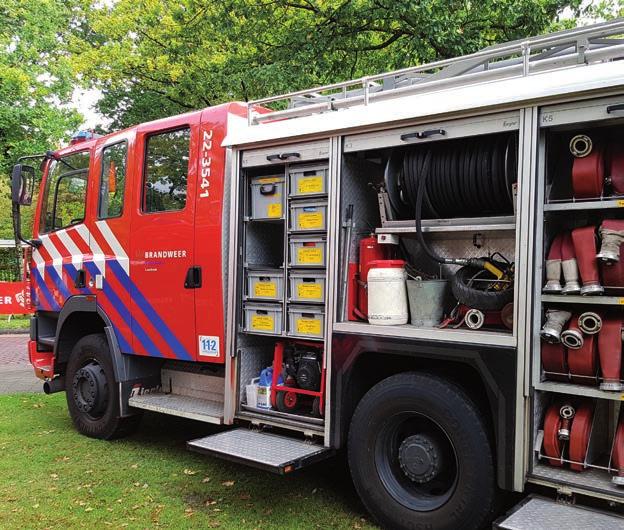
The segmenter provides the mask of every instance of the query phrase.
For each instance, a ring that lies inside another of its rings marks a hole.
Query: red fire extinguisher
[[[371,267],[371,263],[377,260],[389,259],[388,250],[388,246],[379,244],[376,236],[371,234],[370,236],[361,239],[359,245],[359,263],[357,277],[357,303],[352,312],[357,317],[363,320],[367,320],[368,310],[368,302],[367,281],[368,273]]]

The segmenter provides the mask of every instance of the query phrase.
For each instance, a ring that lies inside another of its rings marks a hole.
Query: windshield
[[[68,165],[56,160],[51,160],[42,197],[42,206],[40,222],[40,232],[45,233],[63,228],[82,222],[84,218],[88,171],[90,156],[89,151],[81,151],[62,158]]]

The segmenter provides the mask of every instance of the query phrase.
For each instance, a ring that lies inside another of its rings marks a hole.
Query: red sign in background
[[[30,300],[30,287],[27,281],[13,282],[0,282],[0,314],[27,314],[32,312]]]

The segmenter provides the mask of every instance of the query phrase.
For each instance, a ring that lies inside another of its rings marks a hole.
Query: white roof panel
[[[519,107],[531,104],[552,101],[561,97],[615,89],[624,85],[624,61],[616,61],[531,74],[527,76],[502,79],[460,87],[455,87],[424,93],[403,96],[331,112],[237,128],[229,132],[223,143],[224,146],[244,146],[261,143],[290,141],[308,136],[346,132],[355,129],[393,126],[405,121],[411,121],[429,117],[433,119],[442,115],[490,109],[498,110],[508,107]]]

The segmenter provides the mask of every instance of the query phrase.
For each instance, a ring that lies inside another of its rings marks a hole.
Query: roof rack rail
[[[492,46],[472,54],[337,83],[250,101],[247,107],[248,124],[252,125],[328,112],[403,96],[513,77],[522,77],[537,73],[624,58],[624,38],[615,38],[619,36],[624,37],[624,19],[620,18],[611,21]],[[258,107],[277,102],[288,102],[288,108],[268,113],[256,111]]]

